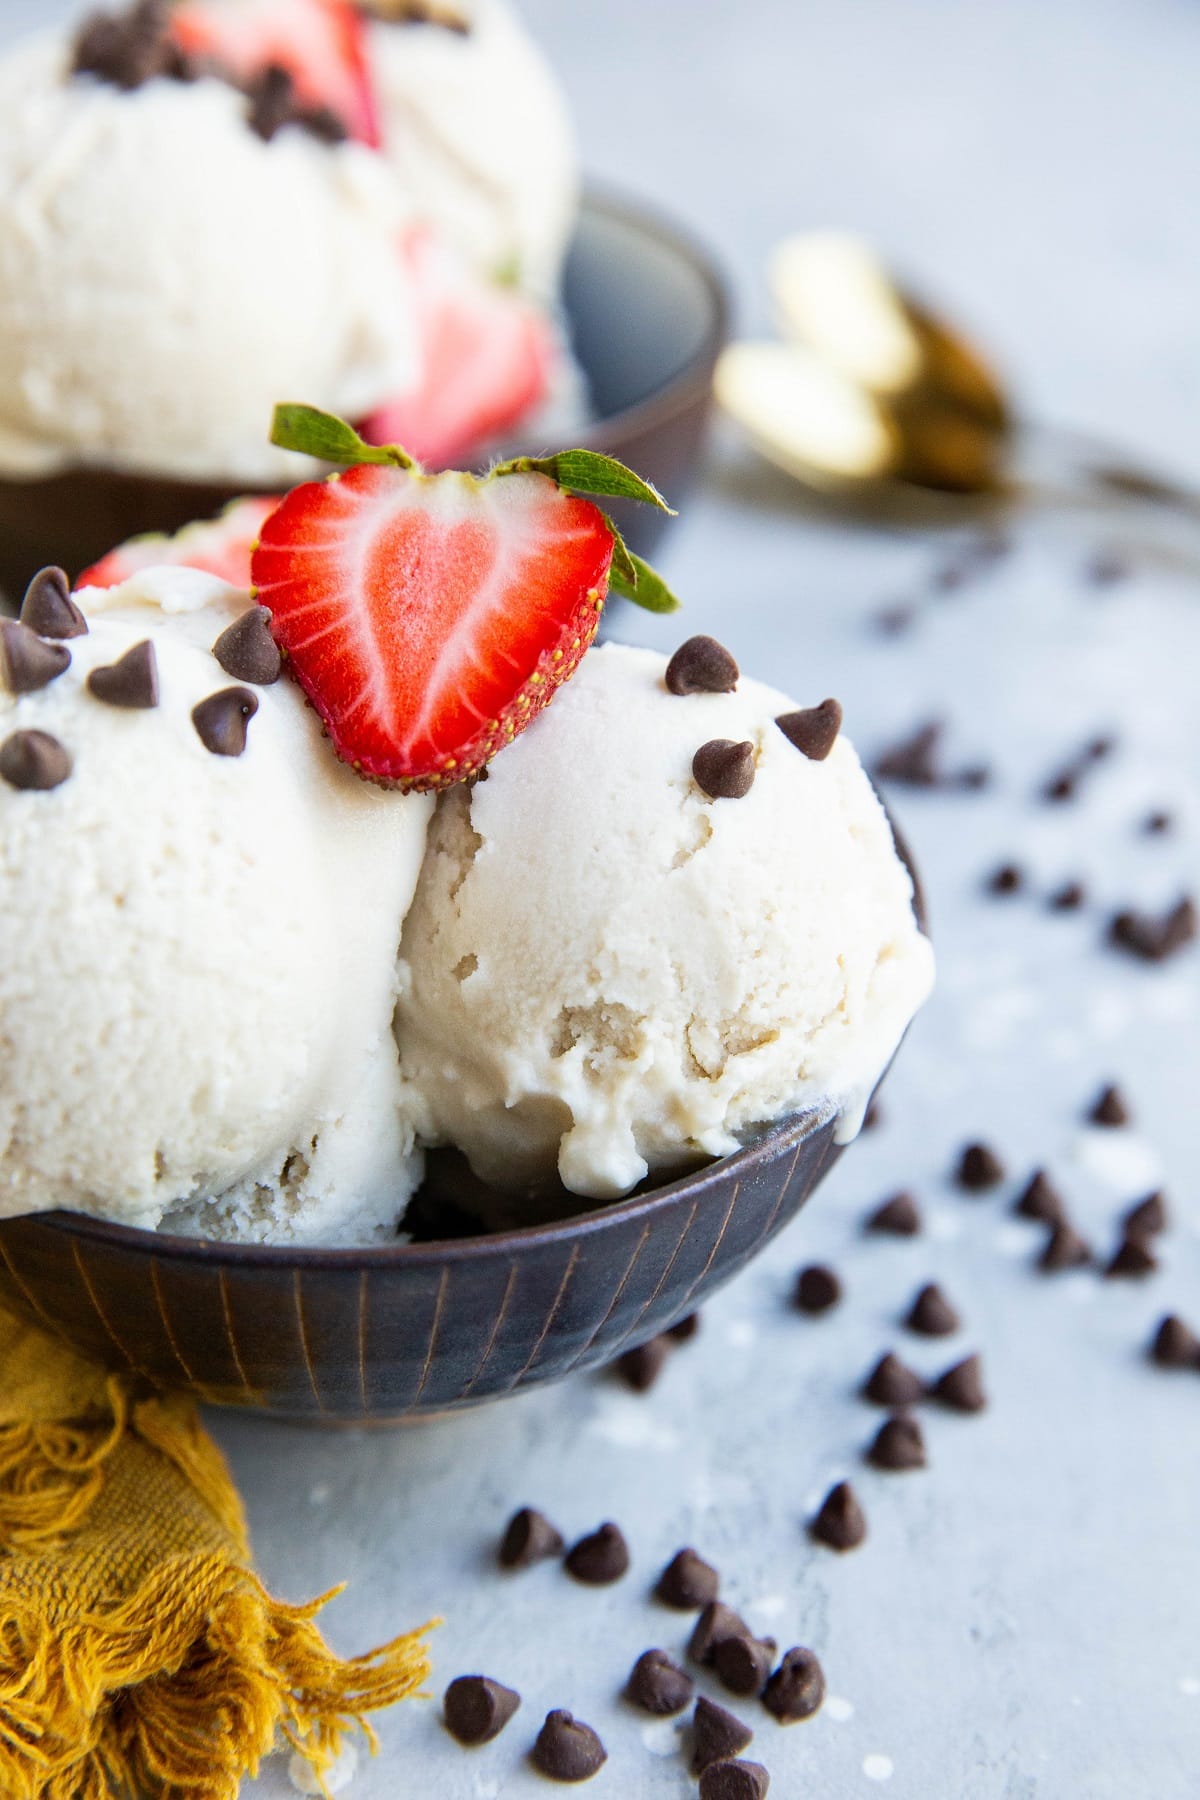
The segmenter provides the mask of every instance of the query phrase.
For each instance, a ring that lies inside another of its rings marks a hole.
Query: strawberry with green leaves
[[[344,472],[294,490],[266,521],[252,559],[254,598],[271,613],[271,630],[342,759],[368,779],[405,789],[435,789],[467,780],[531,722],[575,669],[596,634],[607,592],[619,592],[652,611],[672,611],[679,604],[658,575],[628,550],[613,522],[586,495],[627,498],[670,510],[655,489],[613,459],[583,449],[499,464],[483,477],[454,471],[430,476],[399,446],[371,447],[342,421],[305,407],[278,408],[273,442],[343,468]]]

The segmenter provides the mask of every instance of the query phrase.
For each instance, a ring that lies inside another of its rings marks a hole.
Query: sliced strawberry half
[[[402,252],[412,283],[422,373],[419,388],[372,416],[363,432],[371,444],[403,443],[417,459],[438,469],[454,465],[480,447],[516,427],[547,395],[557,350],[554,333],[544,313],[516,290],[489,282],[425,228],[409,235]]]
[[[212,574],[236,588],[247,589],[251,586],[251,553],[264,523],[279,505],[275,498],[248,498],[233,502],[215,519],[189,525],[173,536],[149,534],[127,541],[84,572],[75,586],[105,588],[118,586],[145,568],[164,565],[189,567]]]
[[[250,89],[272,67],[283,69],[291,77],[297,102],[302,108],[333,113],[351,137],[377,148],[380,143],[378,116],[367,51],[366,21],[351,0],[181,0],[170,13],[170,32],[179,49],[202,65],[209,62],[236,85]]]
[[[604,513],[570,486],[664,504],[654,490],[610,459],[584,452],[502,465],[485,478],[459,473],[428,475],[400,448],[372,448],[341,422],[303,408],[280,408],[273,437],[280,446],[351,465],[342,475],[295,489],[266,522],[252,559],[253,595],[271,613],[271,628],[293,674],[322,718],[338,755],[369,779],[403,788],[433,789],[466,780],[532,721],[574,671],[596,633],[609,581],[663,611],[677,604],[652,571],[632,557]]]

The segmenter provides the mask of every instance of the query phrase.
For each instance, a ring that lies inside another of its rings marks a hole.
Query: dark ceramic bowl
[[[385,1424],[477,1404],[607,1363],[683,1318],[746,1265],[797,1213],[840,1154],[833,1118],[815,1112],[785,1121],[739,1152],[646,1193],[590,1212],[485,1234],[448,1200],[465,1193],[469,1210],[501,1224],[512,1216],[511,1202],[485,1205],[453,1175],[433,1198],[432,1217],[452,1223],[454,1238],[367,1249],[323,1249],[221,1244],[159,1234],[61,1213],[0,1221],[0,1302],[106,1363],[212,1403],[250,1409],[285,1420],[324,1424]],[[924,899],[914,870],[916,916],[925,924]],[[911,856],[897,833],[897,849],[912,871]],[[435,1162],[432,1190],[447,1164]]]
[[[579,436],[585,444],[618,457],[657,485],[677,505],[695,476],[712,403],[712,371],[727,334],[728,310],[723,279],[709,255],[670,223],[628,200],[594,194],[587,196],[565,272],[564,297],[569,331],[600,418]],[[117,544],[146,531],[174,531],[193,520],[212,516],[245,488],[80,468],[32,481],[0,481],[0,591],[15,601],[39,568],[54,563],[76,576]],[[647,509],[617,502],[612,509],[635,550],[649,555],[669,520]],[[530,444],[515,447],[542,452],[563,445]]]

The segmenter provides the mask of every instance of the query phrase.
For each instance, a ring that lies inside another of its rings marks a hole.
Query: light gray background
[[[824,520],[724,442],[666,558],[694,630],[711,630],[806,703],[837,692],[864,751],[932,711],[952,719],[954,751],[994,758],[1000,779],[985,798],[897,798],[930,890],[942,979],[887,1091],[888,1126],[856,1148],[788,1236],[707,1310],[703,1334],[646,1399],[595,1378],[394,1436],[322,1436],[214,1419],[246,1495],[266,1579],[296,1599],[348,1578],[327,1629],[350,1652],[440,1610],[436,1683],[481,1668],[521,1688],[527,1705],[496,1745],[469,1757],[448,1742],[431,1707],[409,1706],[382,1723],[383,1755],[355,1781],[358,1800],[513,1800],[550,1791],[521,1762],[544,1710],[565,1704],[601,1728],[612,1757],[591,1793],[654,1800],[691,1793],[667,1727],[647,1727],[614,1699],[629,1664],[647,1644],[681,1645],[685,1623],[645,1600],[654,1572],[680,1543],[694,1541],[726,1572],[728,1593],[763,1630],[820,1651],[837,1704],[786,1733],[763,1716],[756,1741],[778,1796],[1174,1800],[1200,1792],[1200,1379],[1148,1369],[1141,1353],[1155,1319],[1173,1305],[1200,1323],[1200,1194],[1196,1174],[1200,975],[1195,952],[1164,970],[1142,970],[1097,947],[1106,905],[1166,901],[1199,875],[1200,538],[1144,521],[1037,515],[1021,521],[1017,552],[966,593],[931,603],[916,631],[892,644],[868,628],[876,607],[926,590],[955,536],[880,531]],[[529,0],[526,10],[560,65],[579,119],[588,167],[676,208],[726,255],[747,325],[765,320],[760,261],[782,231],[823,222],[863,227],[980,331],[1039,415],[1098,430],[1199,481],[1200,11],[1181,0],[813,0],[720,7],[651,0],[572,6]],[[1007,1215],[1018,1177],[1044,1161],[1069,1191],[1082,1226],[1107,1247],[1120,1205],[1165,1179],[1176,1217],[1161,1276],[1147,1286],[1029,1272],[1036,1234]],[[886,1477],[860,1468],[876,1419],[852,1388],[882,1348],[893,1342],[927,1371],[981,1347],[994,1403],[982,1420],[929,1416],[930,1472]],[[634,1573],[618,1589],[587,1593],[550,1567],[504,1582],[488,1566],[497,1530],[521,1501],[540,1503],[571,1533],[616,1517],[634,1545]],[[1049,810],[1032,798],[1040,776],[1085,734],[1114,726],[1124,747],[1077,807]],[[832,1479],[853,1472],[871,1521],[868,1545],[842,1560],[808,1545],[802,1523]],[[1070,919],[1047,915],[1037,897],[981,902],[980,876],[1013,854],[1046,886],[1079,873],[1098,904]],[[1014,1176],[999,1198],[961,1199],[944,1180],[956,1146],[977,1131],[1001,1146]],[[896,1313],[931,1274],[963,1308],[968,1330],[943,1345],[903,1340]],[[835,1260],[850,1288],[840,1314],[812,1324],[787,1311],[793,1270],[819,1256]],[[920,1192],[929,1227],[912,1245],[862,1241],[863,1209],[903,1182]],[[1138,1129],[1109,1135],[1080,1128],[1080,1106],[1111,1075],[1133,1096]],[[1100,596],[1079,579],[1092,548],[1116,540],[1138,552],[1136,578]],[[1181,809],[1187,828],[1161,842],[1136,836],[1139,815],[1161,802]],[[2,28],[15,32],[59,9],[5,0]],[[672,648],[681,627],[627,618],[628,635]],[[278,1768],[251,1789],[259,1800],[291,1793]]]

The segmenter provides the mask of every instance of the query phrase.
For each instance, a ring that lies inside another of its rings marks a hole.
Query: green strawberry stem
[[[298,403],[277,406],[270,439],[275,446],[339,466],[390,465],[410,473],[421,473],[420,466],[401,446],[371,446],[346,422],[331,414]],[[574,449],[544,458],[523,457],[496,464],[483,479],[488,480],[520,473],[534,473],[550,478],[562,491],[593,497],[622,498],[653,506],[673,516],[674,511],[655,487],[617,460],[590,450]],[[607,514],[603,515],[614,541],[609,589],[652,613],[666,614],[679,610],[681,603],[655,569],[628,549],[616,524]]]

